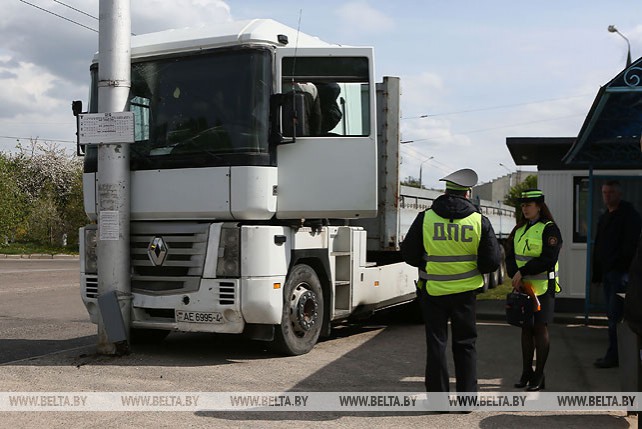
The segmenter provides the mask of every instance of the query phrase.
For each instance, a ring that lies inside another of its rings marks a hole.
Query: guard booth
[[[632,203],[638,212],[642,213],[642,116],[642,57],[624,70],[600,89],[575,142],[563,161],[569,166],[584,167],[588,168],[589,173],[588,177],[578,182],[579,187],[586,190],[586,235],[588,243],[586,259],[586,296],[585,315],[595,308],[596,292],[590,281],[592,246],[596,232],[597,218],[603,205],[601,198],[601,186],[607,179],[617,179],[622,184],[623,198]],[[641,369],[642,349],[640,337],[633,333],[625,321],[618,328],[618,344],[620,364],[620,378],[622,391],[639,391],[642,387],[642,373]],[[603,169],[610,169],[614,171],[605,175]]]

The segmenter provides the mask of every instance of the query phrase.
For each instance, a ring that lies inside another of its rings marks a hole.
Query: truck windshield
[[[184,168],[229,165],[271,165],[268,140],[269,99],[271,92],[271,53],[266,49],[250,49],[246,48],[132,62],[129,110],[135,114],[135,142],[130,148],[131,170]],[[92,98],[90,102],[90,112],[97,112],[97,68],[94,64],[92,68]],[[96,148],[88,147],[86,153],[85,172],[96,170]]]

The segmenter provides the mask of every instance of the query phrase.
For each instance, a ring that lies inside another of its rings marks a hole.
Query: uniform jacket
[[[640,215],[628,201],[621,201],[619,207],[612,212],[606,211],[599,217],[593,255],[593,282],[601,282],[604,274],[609,271],[628,272],[632,260],[635,252],[641,228]]]
[[[477,268],[482,273],[489,273],[495,271],[500,265],[500,253],[499,244],[489,220],[482,214],[482,223],[481,236],[477,252]],[[401,251],[404,262],[423,270],[426,264],[423,258],[425,251],[423,241],[423,225],[425,212],[421,212],[416,217],[408,231],[404,240],[401,245]],[[447,219],[463,219],[478,210],[469,200],[461,196],[446,194],[435,199],[431,208],[438,215]]]
[[[529,261],[523,266],[519,270],[523,276],[533,275],[553,270],[558,259],[560,250],[562,246],[562,239],[560,231],[555,223],[550,223],[545,226],[542,235],[542,251],[539,257],[534,258]],[[508,277],[514,277],[518,270],[515,258],[514,244],[512,239],[508,241],[506,251],[506,266]],[[513,237],[518,228],[517,225],[511,234],[511,238]],[[548,222],[548,219],[539,219],[538,222]]]

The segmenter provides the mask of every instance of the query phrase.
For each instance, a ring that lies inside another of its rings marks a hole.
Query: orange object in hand
[[[523,283],[523,287],[525,291],[531,298],[533,302],[533,311],[536,312],[541,310],[541,305],[539,300],[533,289],[532,285],[529,283]]]

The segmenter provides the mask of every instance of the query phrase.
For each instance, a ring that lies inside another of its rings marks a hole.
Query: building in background
[[[480,185],[473,187],[473,198],[495,202],[503,202],[506,196],[509,192],[511,188],[523,182],[527,177],[532,175],[537,176],[537,171],[526,171],[518,170],[515,171]]]

